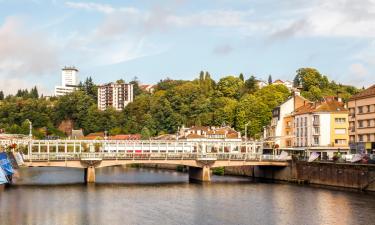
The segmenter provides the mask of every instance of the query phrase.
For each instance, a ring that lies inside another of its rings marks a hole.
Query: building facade
[[[264,129],[264,139],[266,143],[265,148],[272,148],[276,146],[278,148],[283,148],[288,147],[288,141],[293,141],[289,138],[291,138],[292,133],[291,114],[298,108],[310,101],[302,97],[297,90],[293,95],[280,105],[272,110],[272,117],[271,124]]]
[[[133,101],[134,96],[133,95],[133,86],[132,84],[120,83],[107,83],[109,84],[105,84],[98,87],[98,106],[99,110],[105,110],[108,108],[112,107],[118,111],[123,110],[126,106],[128,104]]]
[[[65,67],[62,69],[61,80],[61,86],[55,86],[55,96],[62,96],[72,92],[76,90],[79,82],[78,75],[78,69],[74,67]]]
[[[313,152],[318,152],[322,158],[332,158],[334,154],[339,152],[344,153],[348,153],[349,147],[348,148],[349,135],[348,111],[344,104],[341,100],[334,97],[327,97],[320,102],[308,103],[299,108],[293,113],[294,129],[294,147],[306,149],[309,155]]]
[[[348,102],[349,116],[349,134],[350,146],[352,153],[366,153],[373,153],[375,149],[375,84],[369,88],[352,97]]]

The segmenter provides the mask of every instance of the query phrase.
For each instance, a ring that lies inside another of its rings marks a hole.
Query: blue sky
[[[52,93],[54,86],[60,83],[60,69],[65,65],[74,65],[79,68],[81,80],[91,75],[98,84],[123,78],[129,82],[135,75],[143,83],[155,83],[161,79],[168,77],[176,79],[195,79],[201,70],[208,70],[215,79],[228,75],[237,75],[242,72],[247,77],[254,75],[261,79],[266,79],[270,73],[274,79],[292,80],[296,70],[301,67],[314,67],[332,79],[345,84],[351,84],[361,87],[375,83],[373,71],[375,67],[375,0],[313,0],[309,1],[291,0],[207,0],[193,1],[181,0],[147,1],[141,0],[119,1],[0,0],[0,88],[8,93],[36,85],[46,94]]]

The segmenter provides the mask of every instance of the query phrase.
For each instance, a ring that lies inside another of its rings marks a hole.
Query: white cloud
[[[22,19],[15,17],[8,17],[2,25],[0,25],[0,76],[13,77],[37,76],[44,75],[53,70],[57,67],[58,63],[57,50],[42,33],[30,31],[23,23]]]
[[[65,5],[71,8],[88,10],[91,11],[96,11],[104,13],[111,13],[115,11],[115,10],[112,6],[107,4],[103,4],[88,2],[87,3],[83,2],[66,2]]]

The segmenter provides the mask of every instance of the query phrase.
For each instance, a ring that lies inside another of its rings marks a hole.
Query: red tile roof
[[[358,99],[366,98],[371,97],[375,97],[375,85],[372,85],[372,86],[357,94],[351,97],[349,100],[350,101]]]

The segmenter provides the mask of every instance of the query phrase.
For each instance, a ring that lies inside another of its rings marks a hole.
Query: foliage
[[[293,82],[295,87],[301,87],[303,96],[310,100],[315,101],[321,100],[325,96],[338,96],[342,98],[346,101],[353,95],[359,92],[360,90],[352,86],[347,85],[337,84],[333,81],[329,81],[328,77],[320,73],[317,69],[311,68],[301,68],[296,71],[296,74]]]
[[[244,134],[245,124],[249,123],[248,130],[249,137],[260,138],[264,126],[270,123],[272,115],[272,109],[287,99],[290,95],[290,91],[283,85],[269,85],[259,90],[256,78],[252,76],[244,82],[241,77],[229,76],[223,77],[216,83],[207,71],[201,71],[195,80],[190,81],[166,79],[159,81],[153,94],[140,91],[137,78],[131,81],[134,85],[135,99],[122,111],[117,111],[111,108],[104,111],[97,110],[97,88],[91,78],[87,78],[80,86],[79,90],[67,95],[56,98],[39,98],[36,87],[31,90],[19,90],[15,96],[8,96],[0,102],[0,128],[4,128],[6,132],[28,134],[28,124],[24,122],[28,119],[33,123],[33,135],[42,139],[45,135],[63,136],[62,132],[57,129],[62,121],[69,120],[73,122],[75,129],[83,129],[85,134],[96,132],[108,131],[110,135],[123,134],[141,134],[143,139],[148,139],[153,136],[162,134],[175,133],[181,125],[190,126],[196,125],[211,126],[217,126],[226,125],[231,126]],[[339,95],[346,100],[352,95],[358,92],[358,88],[335,83],[319,73],[316,69],[308,68],[300,68],[297,72],[294,82],[296,86],[302,85],[302,95],[312,100],[318,100],[327,95]]]
[[[220,175],[221,176],[225,174],[225,168],[223,167],[216,167],[218,168],[213,168],[212,171],[213,174],[216,175]]]

